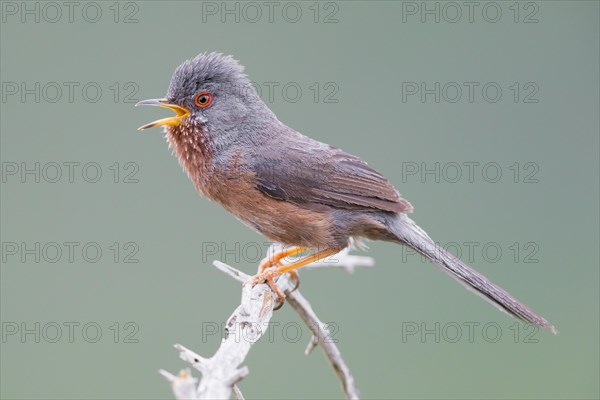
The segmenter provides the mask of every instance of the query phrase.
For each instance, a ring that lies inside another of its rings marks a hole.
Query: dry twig
[[[227,320],[226,327],[227,335],[214,355],[208,359],[201,356],[179,344],[174,346],[180,351],[180,357],[202,373],[202,378],[198,385],[198,380],[191,375],[189,369],[183,370],[177,376],[163,370],[158,371],[171,383],[175,399],[228,399],[231,395],[232,389],[237,399],[243,399],[243,395],[235,384],[249,374],[248,367],[240,367],[252,346],[266,332],[275,304],[275,295],[267,285],[262,284],[254,287],[243,285],[241,303]],[[358,399],[359,395],[354,379],[339,350],[330,336],[326,325],[319,319],[309,303],[298,290],[289,294],[294,285],[285,274],[278,281],[279,288],[288,292],[287,298],[289,303],[296,311],[314,334],[305,352],[308,355],[316,346],[320,346],[341,382],[346,398],[351,399]],[[329,267],[341,267],[351,273],[357,267],[372,267],[374,263],[371,257],[350,255],[347,249],[338,254],[303,268],[310,269]],[[245,283],[250,276],[222,262],[214,261],[213,266],[240,282]],[[279,247],[275,244],[269,251],[275,252]]]

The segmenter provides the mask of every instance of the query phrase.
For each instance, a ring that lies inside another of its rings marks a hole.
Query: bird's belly
[[[269,239],[283,244],[314,248],[322,248],[339,247],[339,243],[334,239],[334,221],[328,211],[306,209],[290,202],[269,197],[257,189],[252,178],[246,175],[233,180],[221,181],[219,185],[208,185],[212,187],[220,187],[218,192],[208,190],[205,194],[214,201],[220,204],[245,224],[265,236]]]

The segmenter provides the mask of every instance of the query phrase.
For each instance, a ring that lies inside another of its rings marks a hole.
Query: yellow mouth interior
[[[139,131],[146,129],[154,127],[167,125],[170,126],[176,126],[181,124],[183,119],[188,117],[191,113],[190,110],[175,104],[169,103],[163,99],[143,100],[135,105],[147,105],[158,106],[169,109],[173,110],[176,114],[175,116],[160,119],[144,125],[138,128]]]

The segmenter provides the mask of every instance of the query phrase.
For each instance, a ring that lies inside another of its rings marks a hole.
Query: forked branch
[[[177,376],[161,369],[160,373],[171,383],[175,399],[228,399],[231,395],[232,389],[237,399],[244,399],[236,383],[248,375],[249,371],[247,367],[240,367],[254,343],[260,339],[267,330],[275,304],[275,295],[267,285],[261,284],[254,287],[243,285],[241,302],[228,319],[226,325],[226,337],[215,354],[210,358],[205,358],[179,344],[174,346],[180,351],[180,357],[199,371],[203,377],[199,381],[192,376],[189,369],[182,370]],[[298,290],[288,293],[294,286],[285,273],[278,281],[279,287],[287,293],[287,300],[314,334],[305,352],[307,355],[317,346],[321,348],[339,378],[347,399],[359,399],[359,394],[350,370],[344,361],[326,326],[317,316],[310,304]],[[369,257],[351,255],[347,249],[336,255],[305,267],[307,269],[338,267],[351,272],[358,267],[373,267],[374,261]],[[250,276],[222,262],[216,261],[212,264],[221,271],[242,283],[247,282]],[[274,252],[281,246],[273,245],[269,251]]]

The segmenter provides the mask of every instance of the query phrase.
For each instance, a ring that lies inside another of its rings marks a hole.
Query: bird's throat
[[[174,153],[178,158],[181,165],[200,192],[205,193],[204,187],[205,181],[209,174],[214,151],[212,144],[203,127],[184,125],[165,127],[167,141]]]

